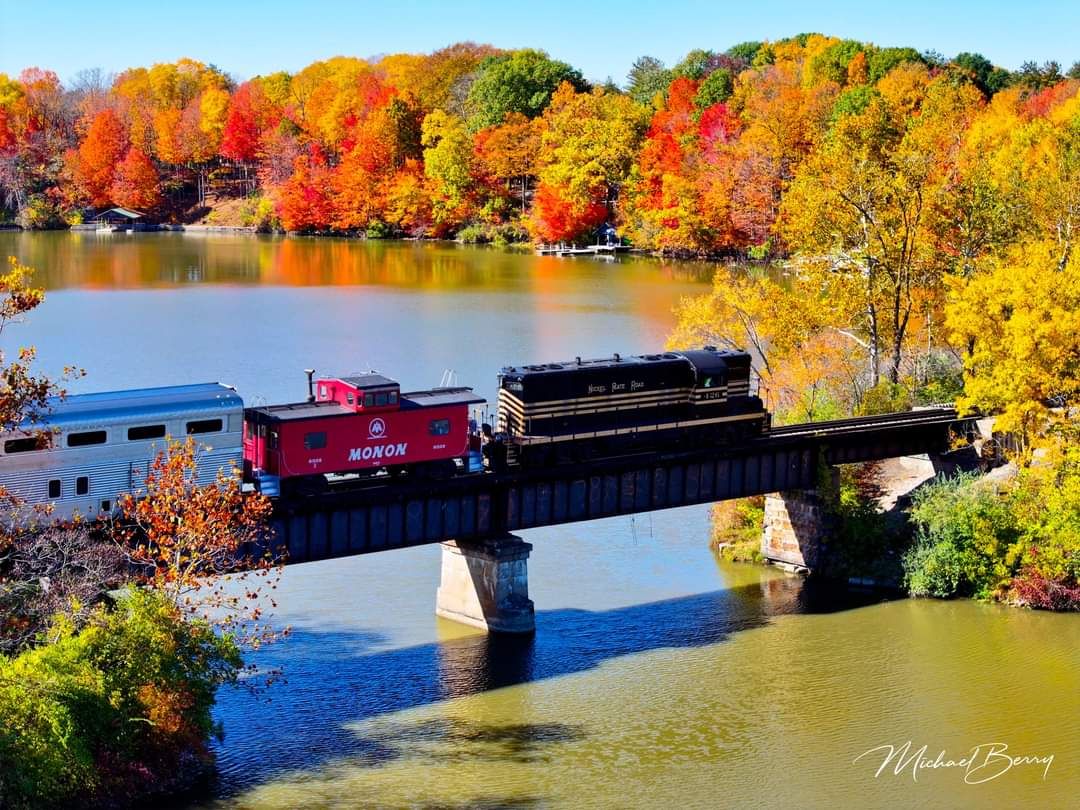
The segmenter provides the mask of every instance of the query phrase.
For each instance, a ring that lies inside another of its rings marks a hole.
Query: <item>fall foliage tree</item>
[[[436,110],[426,116],[422,126],[423,157],[425,174],[433,184],[432,204],[435,222],[446,225],[459,223],[465,218],[472,184],[474,151],[465,123],[461,118]]]
[[[571,84],[563,83],[555,93],[544,115],[539,158],[537,205],[532,219],[534,230],[549,239],[572,239],[592,231],[611,214],[610,208],[628,177],[645,125],[642,109],[626,96],[597,89],[590,92],[577,92]],[[552,206],[558,201],[567,209],[566,214],[552,219]]]
[[[55,381],[46,376],[35,373],[31,367],[37,352],[33,347],[23,347],[18,350],[14,359],[9,358],[3,348],[0,348],[0,431],[13,431],[23,422],[36,423],[46,409],[50,397],[63,395],[60,385],[65,379],[82,373],[74,367],[65,368],[63,379]],[[17,323],[28,313],[41,304],[45,297],[42,289],[31,286],[32,270],[13,257],[8,257],[8,270],[0,275],[0,337],[12,323]]]
[[[150,158],[142,151],[132,147],[128,151],[123,160],[117,167],[109,195],[116,204],[143,212],[150,212],[161,202],[158,173]]]
[[[116,169],[127,149],[126,135],[122,122],[112,109],[106,108],[96,115],[87,132],[86,138],[79,147],[76,171],[76,177],[84,193],[93,205],[102,206],[111,202],[111,191]]]
[[[766,273],[747,273],[738,267],[718,272],[710,294],[683,299],[676,311],[677,324],[667,343],[671,349],[714,345],[751,352],[755,371],[762,384],[762,396],[780,420],[811,421],[820,417],[827,406],[851,411],[865,390],[855,347],[831,326],[836,321],[835,300],[842,297],[838,289],[816,287],[817,279],[796,276],[783,283]]]
[[[536,172],[541,148],[541,125],[518,113],[510,113],[502,125],[483,129],[475,135],[474,146],[477,160],[484,174],[491,180],[505,184],[507,192],[515,181],[519,188],[521,212],[526,211],[527,189]]]
[[[269,102],[260,82],[250,81],[240,85],[230,98],[221,141],[220,152],[224,157],[243,162],[254,162],[260,153],[262,133],[270,123],[268,112]]]
[[[113,525],[113,537],[118,547],[127,555],[139,579],[181,610],[243,636],[246,641],[257,644],[269,630],[262,626],[264,589],[273,589],[282,566],[281,554],[273,547],[267,523],[272,505],[265,497],[242,492],[239,470],[219,469],[212,484],[199,483],[199,446],[189,437],[185,442],[171,441],[149,465],[143,484],[118,500],[124,520]]]
[[[934,250],[928,203],[940,181],[942,159],[958,116],[968,112],[964,105],[937,105],[948,109],[940,114],[933,104],[933,94],[952,94],[953,88],[943,82],[930,91],[923,72],[906,70],[903,65],[886,78],[896,77],[896,81],[870,100],[863,111],[839,117],[819,148],[803,163],[784,199],[782,232],[787,243],[798,251],[805,272],[845,275],[858,282],[856,298],[849,302],[847,320],[855,327],[846,334],[866,349],[869,385],[876,386],[883,371],[892,383],[899,383],[912,319],[927,297],[939,297],[941,292],[941,267]],[[923,112],[916,125],[905,129],[897,125],[915,111]]]
[[[1045,438],[1072,432],[1066,438],[1076,442],[1076,416],[1080,401],[1080,266],[1073,250],[1068,251],[1063,262],[1057,241],[1045,240],[1018,247],[991,267],[967,279],[956,279],[952,285],[947,324],[955,344],[968,347],[964,357],[965,390],[959,406],[999,414],[995,429],[1019,435],[1026,451]]]
[[[292,174],[278,191],[277,211],[286,230],[293,231],[308,231],[326,228],[333,217],[333,208],[330,196],[330,170],[322,153],[316,149],[309,154],[302,154],[296,158]]]
[[[48,446],[52,438],[49,432],[39,426],[49,407],[51,398],[65,396],[64,382],[82,375],[82,370],[67,366],[58,380],[34,371],[36,351],[32,346],[20,347],[12,358],[0,345],[0,431],[18,435],[20,431],[43,446]],[[31,285],[32,270],[13,257],[9,257],[7,270],[0,275],[0,338],[12,324],[17,324],[44,301],[44,291]],[[13,551],[15,542],[40,520],[47,521],[49,509],[26,509],[21,499],[0,486],[0,563],[9,562],[8,554]],[[0,565],[0,586],[4,580],[3,565]]]

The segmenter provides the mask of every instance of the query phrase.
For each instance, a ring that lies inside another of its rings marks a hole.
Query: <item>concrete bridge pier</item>
[[[509,534],[501,538],[481,541],[447,541],[442,543],[441,581],[437,592],[436,615],[492,632],[527,634],[535,631],[534,606],[528,595],[527,562],[532,546],[515,535]]]

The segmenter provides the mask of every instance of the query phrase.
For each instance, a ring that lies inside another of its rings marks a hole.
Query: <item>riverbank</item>
[[[732,251],[715,254],[702,254],[685,251],[651,250],[629,246],[619,246],[614,249],[604,245],[595,251],[589,251],[590,245],[579,246],[569,245],[557,248],[533,241],[514,227],[470,225],[451,237],[423,236],[411,236],[403,234],[362,231],[288,231],[278,228],[268,228],[252,225],[198,222],[189,224],[175,223],[138,223],[130,227],[100,227],[92,222],[46,229],[38,228],[30,229],[14,224],[0,225],[0,231],[28,232],[67,231],[75,233],[147,233],[162,232],[267,235],[282,237],[313,239],[353,239],[363,241],[394,241],[444,243],[500,247],[511,250],[536,251],[542,254],[562,257],[578,255],[600,256],[609,260],[617,253],[627,253],[652,258],[691,263],[702,263],[719,265],[735,263],[769,264],[772,259],[757,259]]]
[[[1020,607],[1062,612],[1080,612],[1080,589],[1076,579],[1077,553],[1069,526],[1075,519],[1077,490],[1080,486],[1076,449],[1067,447],[1042,455],[1036,465],[1020,469],[1014,464],[984,466],[976,452],[947,456],[933,463],[925,457],[903,457],[872,465],[843,468],[837,493],[817,494],[826,538],[814,549],[819,558],[811,575],[860,587],[871,587],[918,597],[966,597]],[[780,494],[714,505],[711,545],[721,557],[738,562],[764,564],[772,562],[766,540],[770,531],[791,532],[785,495]]]

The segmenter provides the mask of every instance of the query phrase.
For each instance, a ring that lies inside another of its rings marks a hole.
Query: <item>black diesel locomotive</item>
[[[691,447],[702,442],[738,442],[766,431],[770,418],[757,394],[751,392],[751,359],[748,353],[706,347],[701,350],[588,360],[504,368],[499,376],[498,429],[505,437],[510,462],[530,466],[618,455],[637,450]]]

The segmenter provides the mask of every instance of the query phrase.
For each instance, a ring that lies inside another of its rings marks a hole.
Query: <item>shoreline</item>
[[[308,232],[276,230],[262,230],[254,226],[194,224],[146,223],[119,230],[99,229],[96,225],[84,224],[53,228],[26,228],[13,223],[0,224],[0,232],[44,233],[66,231],[70,233],[164,233],[223,234],[265,236],[284,238],[344,239],[359,241],[441,243],[485,247],[496,247],[520,251],[537,251],[542,243],[529,241],[513,242],[474,241],[457,238],[416,236],[369,236],[362,232]],[[693,253],[673,252],[630,246],[627,253],[633,256],[684,262],[695,262],[711,264],[756,264],[767,265],[783,260],[783,256],[757,260],[742,254],[729,252],[704,255]]]

